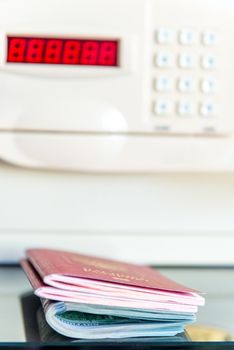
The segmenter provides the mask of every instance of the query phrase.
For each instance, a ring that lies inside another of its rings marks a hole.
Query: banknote
[[[45,316],[44,311],[41,306],[37,311],[36,316],[38,327],[39,332],[40,340],[46,342],[65,342],[78,343],[79,346],[84,345],[90,345],[94,344],[96,346],[97,344],[108,345],[112,346],[118,344],[118,349],[121,349],[122,344],[124,349],[126,344],[129,344],[131,348],[135,344],[139,346],[139,344],[153,344],[161,342],[167,343],[174,342],[178,343],[179,342],[188,342],[189,340],[187,336],[186,332],[177,334],[177,335],[171,337],[167,336],[142,337],[123,338],[119,339],[120,338],[114,339],[107,338],[99,339],[80,339],[65,337],[60,334],[52,329],[45,320]]]
[[[185,324],[184,320],[155,320],[137,319],[104,314],[95,314],[79,311],[73,309],[67,310],[72,305],[66,305],[64,309],[62,302],[52,302],[48,300],[43,300],[44,311],[46,320],[51,327],[57,332],[63,335],[71,338],[92,339],[97,339],[110,338],[114,339],[136,337],[165,337],[174,336],[184,331]]]
[[[93,314],[102,315],[108,315],[122,317],[137,319],[146,320],[151,320],[165,322],[171,321],[175,321],[186,322],[187,324],[192,323],[196,321],[196,315],[192,313],[179,312],[159,311],[160,310],[155,311],[144,309],[116,307],[112,306],[98,305],[77,303],[65,302],[55,302],[52,303],[55,313],[60,313],[68,311],[76,311]]]

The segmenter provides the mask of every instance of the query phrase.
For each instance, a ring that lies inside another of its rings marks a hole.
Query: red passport
[[[30,249],[25,252],[27,257],[30,262],[37,271],[42,279],[50,275],[70,276],[80,278],[111,282],[131,286],[177,292],[194,292],[196,291],[175,282],[164,276],[157,270],[149,267],[121,262],[112,260],[83,255],[71,252],[45,249]]]
[[[159,309],[182,312],[197,312],[197,305],[204,305],[204,298],[199,293],[176,282],[164,276],[158,271],[149,267],[89,256],[79,254],[70,252],[47,249],[30,249],[26,251],[27,260],[22,261],[22,265],[37,295],[48,299],[75,302],[108,305],[123,307],[133,307],[149,309]]]

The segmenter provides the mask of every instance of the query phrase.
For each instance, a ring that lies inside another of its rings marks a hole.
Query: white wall
[[[8,261],[17,260],[23,253],[24,247],[37,245],[60,247],[132,261],[167,264],[194,263],[200,264],[219,263],[229,264],[234,263],[233,249],[234,245],[234,174],[182,174],[134,175],[91,175],[28,170],[16,168],[1,164],[0,172],[0,261]]]

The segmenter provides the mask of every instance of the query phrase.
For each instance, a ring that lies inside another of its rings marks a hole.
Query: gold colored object
[[[188,334],[192,341],[231,341],[234,339],[232,335],[225,331],[221,329],[206,326],[198,325],[191,325],[186,327],[186,330]]]

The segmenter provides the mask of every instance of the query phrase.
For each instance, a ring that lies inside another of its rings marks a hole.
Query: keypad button
[[[165,53],[161,52],[157,54],[155,58],[155,62],[156,66],[160,67],[161,68],[168,68],[172,66],[172,57],[169,53]]]
[[[195,87],[195,83],[193,79],[189,77],[184,77],[186,78],[182,78],[178,80],[178,90],[183,93],[186,93],[193,92]]]
[[[213,103],[211,102],[205,102],[201,104],[200,108],[200,112],[201,116],[206,117],[210,117],[214,116],[215,112],[215,108]]]
[[[158,116],[168,116],[172,111],[172,109],[171,102],[166,100],[159,100],[154,103],[154,113]]]
[[[189,29],[186,29],[182,30],[179,34],[179,43],[182,45],[193,45],[196,41],[196,36],[195,32]]]
[[[193,115],[194,113],[194,107],[192,103],[188,101],[180,101],[178,104],[177,108],[177,112],[179,116],[184,116],[184,117],[188,116],[188,117]]]
[[[205,31],[202,35],[202,41],[203,45],[208,46],[213,46],[217,44],[217,33],[216,33],[212,31]]]
[[[214,93],[216,90],[217,84],[216,79],[212,78],[206,78],[201,81],[201,91],[204,93]]]
[[[217,64],[215,56],[211,55],[206,55],[201,58],[201,65],[203,69],[212,70],[216,68],[217,66]]]
[[[188,54],[183,54],[179,55],[179,67],[182,68],[187,69],[194,68],[196,65],[196,60],[194,55]]]
[[[171,29],[167,28],[159,28],[159,29],[156,33],[156,39],[159,44],[172,44],[174,42],[175,34]]]
[[[155,79],[154,86],[156,91],[161,92],[168,92],[172,90],[173,86],[173,84],[172,79],[169,78],[165,76],[159,76],[159,77]]]

